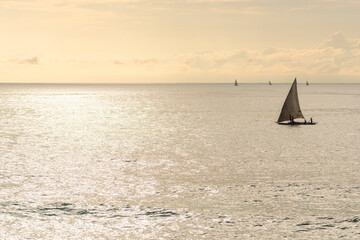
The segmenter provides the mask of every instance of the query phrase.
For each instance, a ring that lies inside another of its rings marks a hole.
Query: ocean
[[[0,84],[0,239],[339,239],[360,239],[360,84],[305,84],[298,81],[298,91],[301,109],[307,119],[313,118],[317,125],[284,126],[275,124],[291,84],[240,84],[237,88],[230,84],[166,84],[122,85]]]

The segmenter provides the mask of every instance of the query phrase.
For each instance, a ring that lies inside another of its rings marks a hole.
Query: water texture
[[[298,88],[300,103],[304,116],[319,122],[314,126],[282,126],[275,123],[291,84],[240,84],[237,88],[230,84],[81,85],[0,85],[0,239],[238,239],[360,239],[360,84],[312,84],[307,86],[299,81]]]

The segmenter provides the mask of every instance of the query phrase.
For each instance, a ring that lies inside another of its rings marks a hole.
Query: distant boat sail
[[[308,81],[306,81],[306,85],[309,85]]]
[[[234,86],[238,86],[238,83],[236,79],[235,80]]]
[[[309,122],[306,121],[301,111],[297,92],[297,84],[296,77],[291,87],[284,103],[279,117],[277,121],[278,124],[290,125],[295,124],[316,124],[312,120],[312,118],[310,118],[311,121]],[[304,122],[295,122],[294,119],[297,119],[300,118],[304,119]],[[285,122],[284,121],[290,121],[288,122],[283,123]]]
[[[271,81],[269,81],[269,85],[272,85]]]

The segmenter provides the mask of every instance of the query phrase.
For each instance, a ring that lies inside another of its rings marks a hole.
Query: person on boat
[[[304,123],[307,124],[306,118],[305,120],[304,118]]]
[[[292,115],[290,113],[289,115],[290,119],[290,123],[294,123],[294,119]]]
[[[312,125],[313,121],[312,118],[310,118],[310,122]]]

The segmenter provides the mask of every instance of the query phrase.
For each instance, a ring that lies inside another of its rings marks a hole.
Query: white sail
[[[296,77],[286,98],[279,117],[277,122],[289,121],[291,116],[293,119],[300,118],[304,118],[301,111],[297,92],[297,84]]]

